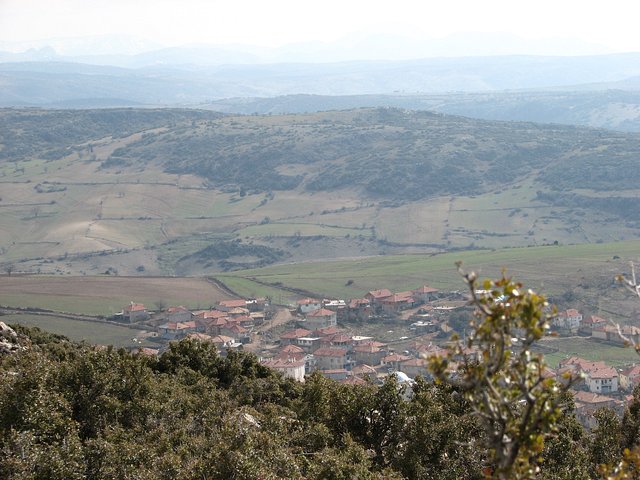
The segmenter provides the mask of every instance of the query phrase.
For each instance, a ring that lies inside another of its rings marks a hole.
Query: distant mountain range
[[[340,95],[378,94],[428,94],[450,92],[483,92],[522,89],[543,89],[557,87],[577,89],[576,85],[630,81],[626,88],[637,88],[639,81],[627,79],[640,76],[640,54],[626,54],[574,57],[500,56],[492,57],[440,58],[400,61],[365,61],[318,64],[301,63],[203,66],[171,64],[131,68],[53,61],[11,62],[0,63],[0,106],[64,106],[68,104],[90,106],[95,102],[105,104],[110,99],[131,104],[165,105],[190,104],[232,97],[268,97],[293,94]]]
[[[298,113],[338,109],[386,106],[420,110],[429,110],[491,120],[511,120],[583,125],[629,131],[640,131],[640,53],[575,57],[499,56],[491,57],[439,58],[401,61],[365,61],[317,64],[306,63],[244,64],[230,51],[235,64],[217,65],[175,64],[203,58],[204,50],[177,48],[144,53],[129,58],[145,58],[148,66],[135,68],[51,60],[58,58],[52,49],[31,52],[33,61],[0,63],[0,106],[15,106],[72,108],[103,108],[127,106],[194,106],[231,113]],[[0,54],[0,58],[24,58],[16,54]]]

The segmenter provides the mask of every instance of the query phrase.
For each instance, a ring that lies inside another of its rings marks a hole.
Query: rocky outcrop
[[[19,344],[18,339],[18,335],[11,327],[7,326],[4,322],[0,322],[0,355],[13,353],[22,350],[23,347]]]

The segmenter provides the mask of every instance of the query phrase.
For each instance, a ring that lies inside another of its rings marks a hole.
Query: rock
[[[0,354],[9,354],[14,353],[23,349],[18,342],[18,336],[16,332],[10,327],[3,322],[0,322]]]

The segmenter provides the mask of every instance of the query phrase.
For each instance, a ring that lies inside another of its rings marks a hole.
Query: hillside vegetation
[[[371,107],[392,107],[416,110],[424,110],[490,120],[513,121],[524,121],[587,126],[634,132],[640,131],[640,77],[635,77],[626,82],[598,84],[542,90],[499,91],[475,93],[448,93],[425,95],[412,94],[378,95],[349,95],[337,96],[300,94],[263,98],[233,98],[202,103],[203,107],[226,113],[245,114],[289,114]]]
[[[576,127],[515,122],[484,121],[433,113],[381,108],[276,116],[227,116],[207,111],[126,109],[73,111],[8,109],[0,111],[0,183],[0,265],[17,264],[16,271],[63,273],[147,275],[168,274],[191,275],[277,263],[346,257],[553,244],[613,242],[637,237],[639,135]]]

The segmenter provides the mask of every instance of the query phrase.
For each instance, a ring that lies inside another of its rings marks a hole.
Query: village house
[[[166,322],[181,322],[190,321],[193,315],[190,310],[183,306],[173,306],[168,308],[163,312],[163,316]]]
[[[618,391],[619,385],[619,373],[613,368],[600,361],[595,362],[586,360],[579,357],[572,356],[566,359],[561,360],[559,364],[560,368],[557,374],[570,373],[577,375],[582,375],[584,380],[580,383],[586,389],[593,393],[614,393]]]
[[[185,338],[192,340],[196,340],[202,342],[208,342],[212,343],[213,337],[209,335],[202,333],[197,332],[195,333],[191,333],[187,334]]]
[[[297,310],[302,314],[309,313],[318,310],[322,308],[322,301],[317,299],[309,298],[305,298],[297,301]]]
[[[226,352],[231,349],[239,349],[243,346],[240,342],[236,342],[234,338],[224,335],[216,335],[212,336],[210,341],[216,346],[221,355],[226,355]]]
[[[183,338],[187,335],[191,333],[196,333],[197,329],[196,322],[194,321],[190,321],[188,322],[169,322],[161,325],[157,327],[158,331],[162,338],[169,340],[175,340]]]
[[[557,316],[552,319],[551,326],[556,328],[570,333],[577,333],[581,324],[582,320],[582,314],[578,310],[574,309],[567,309],[569,310],[562,311],[557,314]]]
[[[376,379],[378,373],[376,369],[372,366],[367,364],[358,364],[352,368],[351,373],[350,371],[351,376],[355,376],[361,378]]]
[[[237,323],[228,323],[220,328],[221,335],[225,335],[230,336],[244,344],[251,343],[251,334],[248,330]]]
[[[336,334],[344,332],[342,331],[344,330],[340,328],[334,325],[335,326],[331,326],[319,328],[311,332],[313,336],[317,336],[323,338],[328,336],[332,336]]]
[[[619,328],[613,325],[599,325],[592,328],[591,338],[603,340],[616,344],[624,346],[627,342],[627,339],[632,342],[637,342],[640,338],[640,328],[626,325]]]
[[[602,393],[606,394],[610,393],[614,393],[618,391],[619,373],[612,367],[604,367],[590,370],[586,372],[585,383],[589,391],[593,393]]]
[[[605,326],[608,324],[607,320],[597,316],[592,315],[583,319],[581,323],[579,328],[578,333],[585,335],[590,336],[592,335],[592,331],[596,328]]]
[[[337,369],[321,370],[321,373],[326,377],[332,380],[338,381],[342,382],[342,381],[346,380],[349,373],[346,369],[342,368]]]
[[[296,344],[296,340],[299,338],[309,336],[312,332],[308,330],[303,328],[299,328],[292,330],[290,330],[280,335],[280,341],[281,345]]]
[[[389,314],[394,314],[406,309],[413,307],[415,302],[414,298],[411,296],[411,292],[400,292],[384,298],[382,298],[378,301],[383,311]]]
[[[382,358],[381,364],[390,370],[397,371],[401,371],[401,363],[411,359],[411,357],[395,353],[392,353]]]
[[[379,365],[384,357],[386,356],[387,352],[381,348],[377,342],[373,342],[354,346],[352,350],[352,354],[354,359],[357,364]]]
[[[351,360],[346,349],[334,347],[324,347],[318,349],[313,352],[313,355],[316,360],[317,368],[320,370],[327,370],[342,369],[349,370],[351,367]]]
[[[130,304],[124,307],[122,314],[122,318],[124,322],[133,323],[147,320],[151,317],[143,304],[131,302]]]
[[[425,285],[416,289],[411,292],[413,297],[420,303],[427,303],[434,300],[438,298],[439,290]]]
[[[599,408],[611,408],[621,416],[623,409],[623,402],[601,394],[588,392],[576,391],[572,391],[574,397],[576,417],[585,428],[590,429],[594,428],[597,423],[593,415]]]
[[[366,294],[364,298],[370,301],[371,304],[375,305],[379,305],[381,300],[389,297],[393,295],[391,291],[387,289],[378,290],[370,291]]]
[[[304,349],[308,353],[320,348],[320,344],[322,339],[321,337],[300,337],[295,340],[295,344],[300,347]]]
[[[630,391],[637,385],[640,383],[640,365],[633,365],[622,370],[619,374],[619,378],[620,388]]]
[[[353,347],[353,342],[351,336],[347,335],[343,333],[338,333],[333,335],[329,335],[321,338],[320,345],[321,347],[328,346],[333,346],[345,348],[350,351]]]
[[[263,365],[281,372],[285,377],[293,379],[300,382],[304,382],[305,376],[305,361],[303,360],[287,359],[273,358],[260,361]]]
[[[336,312],[322,308],[306,314],[305,316],[304,325],[306,328],[313,329],[319,329],[327,327],[336,326],[337,324],[337,317]]]
[[[347,318],[350,320],[365,320],[371,317],[373,313],[370,300],[365,298],[358,298],[356,299],[351,299],[348,305],[348,311]]]
[[[366,385],[368,384],[367,380],[364,379],[360,377],[356,376],[350,374],[345,378],[341,380],[340,381],[341,384],[348,385],[360,385],[358,386]],[[347,372],[350,373],[352,372]]]
[[[229,311],[236,308],[241,308],[246,309],[247,305],[246,300],[242,299],[234,299],[232,300],[226,300],[220,301],[216,307],[216,309],[225,312]]]
[[[428,365],[429,363],[427,359],[421,358],[411,358],[411,359],[401,362],[400,366],[400,370],[405,373],[411,378],[414,379],[419,375],[425,377],[429,375]]]

